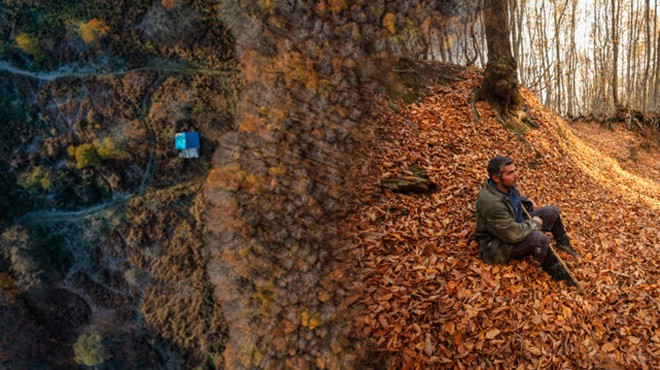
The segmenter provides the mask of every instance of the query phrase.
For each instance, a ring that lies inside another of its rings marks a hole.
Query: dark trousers
[[[535,231],[520,242],[516,243],[512,246],[511,255],[511,259],[521,259],[531,255],[541,263],[545,258],[549,247],[550,237],[540,231]],[[550,231],[556,240],[566,234],[561,218],[559,209],[554,206],[546,206],[534,211],[530,212],[531,217],[537,216],[543,220],[542,231]]]

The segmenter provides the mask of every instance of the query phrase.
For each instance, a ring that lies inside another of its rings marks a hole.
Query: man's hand
[[[543,225],[543,221],[540,217],[536,216],[535,215],[532,219],[532,220],[538,222],[542,227]]]

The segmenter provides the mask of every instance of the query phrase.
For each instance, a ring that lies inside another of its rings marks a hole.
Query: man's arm
[[[541,231],[541,224],[536,220],[525,220],[518,223],[504,207],[497,207],[490,210],[486,217],[487,228],[490,233],[507,243],[517,243],[525,238],[534,231]]]

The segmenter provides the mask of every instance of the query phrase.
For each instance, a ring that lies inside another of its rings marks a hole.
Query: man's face
[[[515,164],[510,164],[503,168],[501,176],[493,176],[493,181],[500,186],[506,189],[509,189],[517,185],[518,177],[518,173]]]

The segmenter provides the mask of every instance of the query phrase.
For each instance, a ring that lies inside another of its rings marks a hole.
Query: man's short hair
[[[488,171],[489,179],[491,179],[495,176],[501,177],[502,172],[505,167],[514,163],[510,158],[503,156],[496,156],[489,161],[488,166]]]

